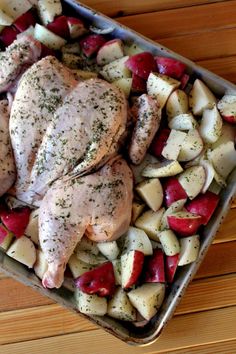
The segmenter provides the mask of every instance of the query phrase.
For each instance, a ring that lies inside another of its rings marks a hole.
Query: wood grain
[[[172,350],[167,353],[169,354],[194,354],[198,353],[205,354],[210,354],[235,353],[236,351],[236,340],[231,340],[229,341],[225,341],[218,343],[201,346],[197,346],[197,347],[189,349]]]
[[[230,82],[236,83],[236,56],[231,56],[227,57],[215,58],[207,60],[197,61],[198,64],[211,71],[227,80],[232,81]],[[232,206],[232,207],[236,207],[236,203],[234,202]]]

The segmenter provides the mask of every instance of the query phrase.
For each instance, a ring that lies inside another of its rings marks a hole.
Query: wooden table
[[[8,278],[1,276],[0,285],[0,354],[121,354],[127,354],[182,353],[218,353],[231,354],[236,353],[236,209],[232,208],[213,244],[195,279],[190,286],[175,315],[158,341],[150,346],[139,348],[127,346],[107,333],[75,315],[68,312],[32,290]],[[86,0],[87,4],[113,17],[117,17],[118,21],[125,24],[149,37],[186,56],[227,79],[236,82],[236,1],[176,0],[121,0],[117,1],[101,0]]]

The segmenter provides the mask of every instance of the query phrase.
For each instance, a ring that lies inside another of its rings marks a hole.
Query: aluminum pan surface
[[[154,317],[146,327],[142,328],[136,328],[127,323],[122,323],[105,316],[105,317],[79,315],[89,319],[120,339],[130,344],[141,345],[149,344],[157,339],[165,325],[172,316],[188,285],[196,273],[208,249],[212,242],[217,231],[228,211],[232,200],[236,193],[236,170],[233,171],[228,180],[227,188],[222,191],[220,203],[213,217],[208,225],[204,229],[202,233],[202,239],[199,257],[197,261],[178,270],[176,279],[158,314]],[[115,27],[112,36],[121,38],[127,42],[135,42],[156,55],[162,55],[172,57],[182,61],[188,66],[188,73],[203,79],[215,94],[222,95],[227,92],[236,94],[236,86],[205,69],[204,69],[187,59],[150,40],[130,29],[76,1],[72,0],[65,0],[63,2],[68,13],[72,10],[71,14],[75,15],[75,12],[98,27]],[[56,301],[71,311],[78,312],[71,292],[64,288],[56,290],[48,290],[43,288],[39,279],[30,271],[23,266],[0,251],[0,270],[19,281],[37,290],[42,294],[47,296]]]

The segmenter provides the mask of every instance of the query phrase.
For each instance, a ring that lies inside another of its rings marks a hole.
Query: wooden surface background
[[[236,353],[236,203],[235,203],[219,232],[212,246],[195,279],[190,286],[175,315],[157,342],[149,346],[141,348],[130,347],[83,319],[69,312],[30,289],[2,275],[0,282],[0,354],[115,354],[148,354],[167,353],[171,354],[214,353],[232,354]],[[195,61],[232,82],[236,82],[236,1],[176,0],[121,0],[117,1],[109,0],[83,0],[86,4],[112,17],[116,17],[118,21],[132,28]]]

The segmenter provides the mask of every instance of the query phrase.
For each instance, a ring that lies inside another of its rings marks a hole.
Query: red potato
[[[209,191],[208,190],[205,194],[201,194],[191,201],[186,205],[186,209],[191,213],[193,214],[200,215],[202,218],[202,224],[205,225],[208,223],[214,212],[219,202],[219,196]]]
[[[174,231],[181,236],[185,237],[190,236],[196,234],[197,231],[202,224],[202,217],[199,215],[183,211],[181,211],[167,216],[169,226],[172,231]]]
[[[56,54],[54,50],[50,48],[49,48],[43,44],[41,42],[41,58],[43,58],[47,56],[56,56]]]
[[[4,240],[9,233],[9,231],[2,225],[0,225],[0,244],[2,244]]]
[[[114,273],[113,266],[111,262],[106,262],[92,270],[84,273],[79,277],[75,281],[75,286],[83,292],[87,294],[95,294],[101,297],[112,295],[115,291],[115,278]]]
[[[84,25],[83,21],[77,18],[71,17],[67,17],[67,22],[69,30],[70,37],[73,39],[75,39],[87,33],[87,30]]]
[[[80,43],[81,49],[83,53],[86,57],[90,57],[98,52],[99,49],[106,43],[106,39],[101,35],[97,34],[93,34],[89,35],[80,40]]]
[[[180,79],[181,84],[180,88],[183,89],[185,89],[189,81],[190,77],[188,74],[183,74],[181,78]]]
[[[11,26],[4,28],[0,35],[0,40],[6,47],[10,45],[10,44],[14,42],[14,41],[17,37],[17,36],[20,32],[15,27]]]
[[[143,52],[138,54],[137,54],[130,57],[126,62],[126,67],[136,75],[146,80],[151,72],[156,70],[156,65],[155,60],[152,54],[148,52]]]
[[[133,73],[132,78],[132,90],[133,92],[142,93],[146,92],[146,81],[142,78]]]
[[[173,256],[166,256],[165,259],[165,271],[166,279],[168,283],[172,283],[174,279],[175,274],[178,266],[179,258],[179,254],[177,254]]]
[[[123,44],[121,40],[119,39],[114,39],[105,43],[99,50],[97,54],[96,60],[98,65],[105,65],[110,63],[116,60],[124,57],[124,53]]]
[[[157,157],[162,157],[162,152],[165,146],[171,131],[170,129],[165,128],[159,130],[154,138],[150,149],[152,154]]]
[[[126,289],[127,289],[133,286],[137,281],[141,273],[143,268],[144,258],[144,254],[141,252],[137,250],[133,250],[121,256],[121,275],[122,287]]]
[[[179,61],[175,59],[165,57],[161,57],[157,56],[158,57],[155,57],[157,67],[160,74],[163,74],[171,77],[176,79],[180,79],[183,75],[185,71],[186,67],[186,65]]]
[[[13,25],[19,32],[23,32],[29,28],[31,26],[35,26],[36,22],[37,22],[35,17],[32,11],[28,11],[16,19]]]
[[[236,96],[232,95],[227,95],[223,96],[219,102],[218,101],[217,107],[219,110],[223,119],[229,123],[234,124],[236,124]]]
[[[67,19],[67,17],[65,16],[58,16],[60,17],[56,17],[52,22],[47,25],[47,29],[51,30],[50,31],[63,38],[68,38],[70,35]]]
[[[23,235],[28,224],[31,211],[28,207],[24,207],[22,208],[18,208],[9,210],[1,211],[1,220],[8,230],[14,233],[14,235],[18,238],[22,236]]]
[[[152,256],[147,258],[147,261],[145,262],[144,271],[144,282],[151,282],[165,283],[165,279],[164,258],[164,253],[159,249],[155,249]]]
[[[166,206],[168,207],[173,203],[177,201],[182,199],[186,199],[188,197],[185,191],[180,184],[177,178],[176,177],[172,177],[170,178],[169,178],[163,183],[164,199]]]

